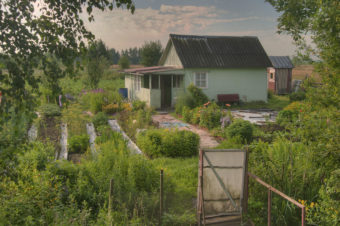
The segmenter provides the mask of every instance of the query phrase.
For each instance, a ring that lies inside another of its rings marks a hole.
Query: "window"
[[[134,87],[135,91],[139,91],[141,87],[141,76],[139,76],[135,75],[134,78]]]
[[[173,88],[181,88],[182,86],[183,80],[183,76],[181,75],[173,75]]]
[[[157,75],[152,75],[151,78],[152,82],[151,86],[152,84],[152,89],[158,89],[159,87],[159,76]]]
[[[270,78],[273,79],[273,73],[270,73]]]
[[[147,88],[148,90],[149,86],[149,75],[144,75],[143,78],[143,88]]]
[[[200,88],[208,88],[208,80],[207,76],[208,77],[206,72],[196,72],[195,75],[195,86],[199,87]]]

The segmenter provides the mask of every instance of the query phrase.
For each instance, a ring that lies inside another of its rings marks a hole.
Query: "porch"
[[[173,107],[179,94],[184,91],[184,87],[183,83],[184,77],[184,73],[179,69],[172,67],[168,67],[159,66],[155,67],[149,67],[134,69],[129,69],[124,71],[125,75],[125,86],[128,90],[128,98],[131,100],[138,100],[145,101],[147,105],[153,107],[157,109],[168,109]]]

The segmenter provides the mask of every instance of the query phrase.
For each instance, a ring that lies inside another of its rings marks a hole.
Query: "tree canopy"
[[[57,77],[62,77],[67,74],[74,74],[75,68],[75,58],[79,56],[85,48],[85,42],[93,40],[94,35],[85,28],[84,21],[80,18],[80,14],[86,9],[89,21],[94,21],[93,9],[97,9],[101,10],[125,7],[133,13],[136,8],[131,0],[118,0],[114,1],[102,0],[71,0],[67,1],[59,0],[42,0],[37,2],[36,0],[4,0],[0,2],[0,45],[2,62],[3,66],[7,70],[0,70],[0,90],[3,95],[2,105],[0,109],[0,114],[3,115],[11,108],[15,107],[17,112],[19,108],[31,111],[34,101],[32,94],[38,91],[38,87],[39,77],[34,76],[34,70],[40,67],[48,77],[49,75],[48,71],[56,71],[54,57],[61,62],[58,72],[60,75]]]
[[[140,51],[141,57],[141,63],[145,66],[153,66],[157,65],[159,60],[161,56],[163,51],[162,48],[160,41],[151,41],[149,42],[145,42]]]
[[[310,35],[315,46],[315,47],[309,50],[320,58],[328,68],[332,68],[334,72],[339,74],[340,66],[339,64],[340,60],[340,27],[339,23],[340,19],[340,15],[339,11],[340,3],[338,0],[325,0],[321,1],[309,0],[304,1],[288,0],[267,0],[281,15],[278,20],[278,29],[279,33],[284,32],[290,34],[299,46],[306,50],[305,37]]]

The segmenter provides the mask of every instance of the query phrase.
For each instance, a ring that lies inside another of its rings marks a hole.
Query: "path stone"
[[[167,124],[182,125],[186,125],[187,126],[177,127],[180,130],[188,130],[193,132],[199,135],[200,137],[200,148],[214,148],[219,145],[215,138],[210,135],[209,132],[196,126],[190,124],[186,124],[172,116],[168,114],[162,114],[160,115],[156,114],[158,115],[153,115],[152,118],[153,122],[161,125],[162,124],[166,123]]]
[[[127,145],[130,150],[135,154],[142,154],[142,152],[138,147],[126,134],[121,128],[118,123],[117,120],[108,120],[108,122],[112,130],[118,132],[122,134],[123,138],[127,141]]]
[[[95,130],[93,123],[87,123],[86,126],[88,136],[89,134],[89,138],[90,148],[93,155],[96,151],[95,144],[96,135]]]
[[[68,137],[67,124],[63,123],[61,125],[61,140],[60,138],[61,149],[58,159],[63,159],[67,160],[68,158],[68,154],[67,141]]]

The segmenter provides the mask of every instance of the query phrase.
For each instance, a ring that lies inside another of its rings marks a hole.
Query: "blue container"
[[[122,95],[123,98],[128,98],[128,89],[126,88],[119,88],[119,94]]]

